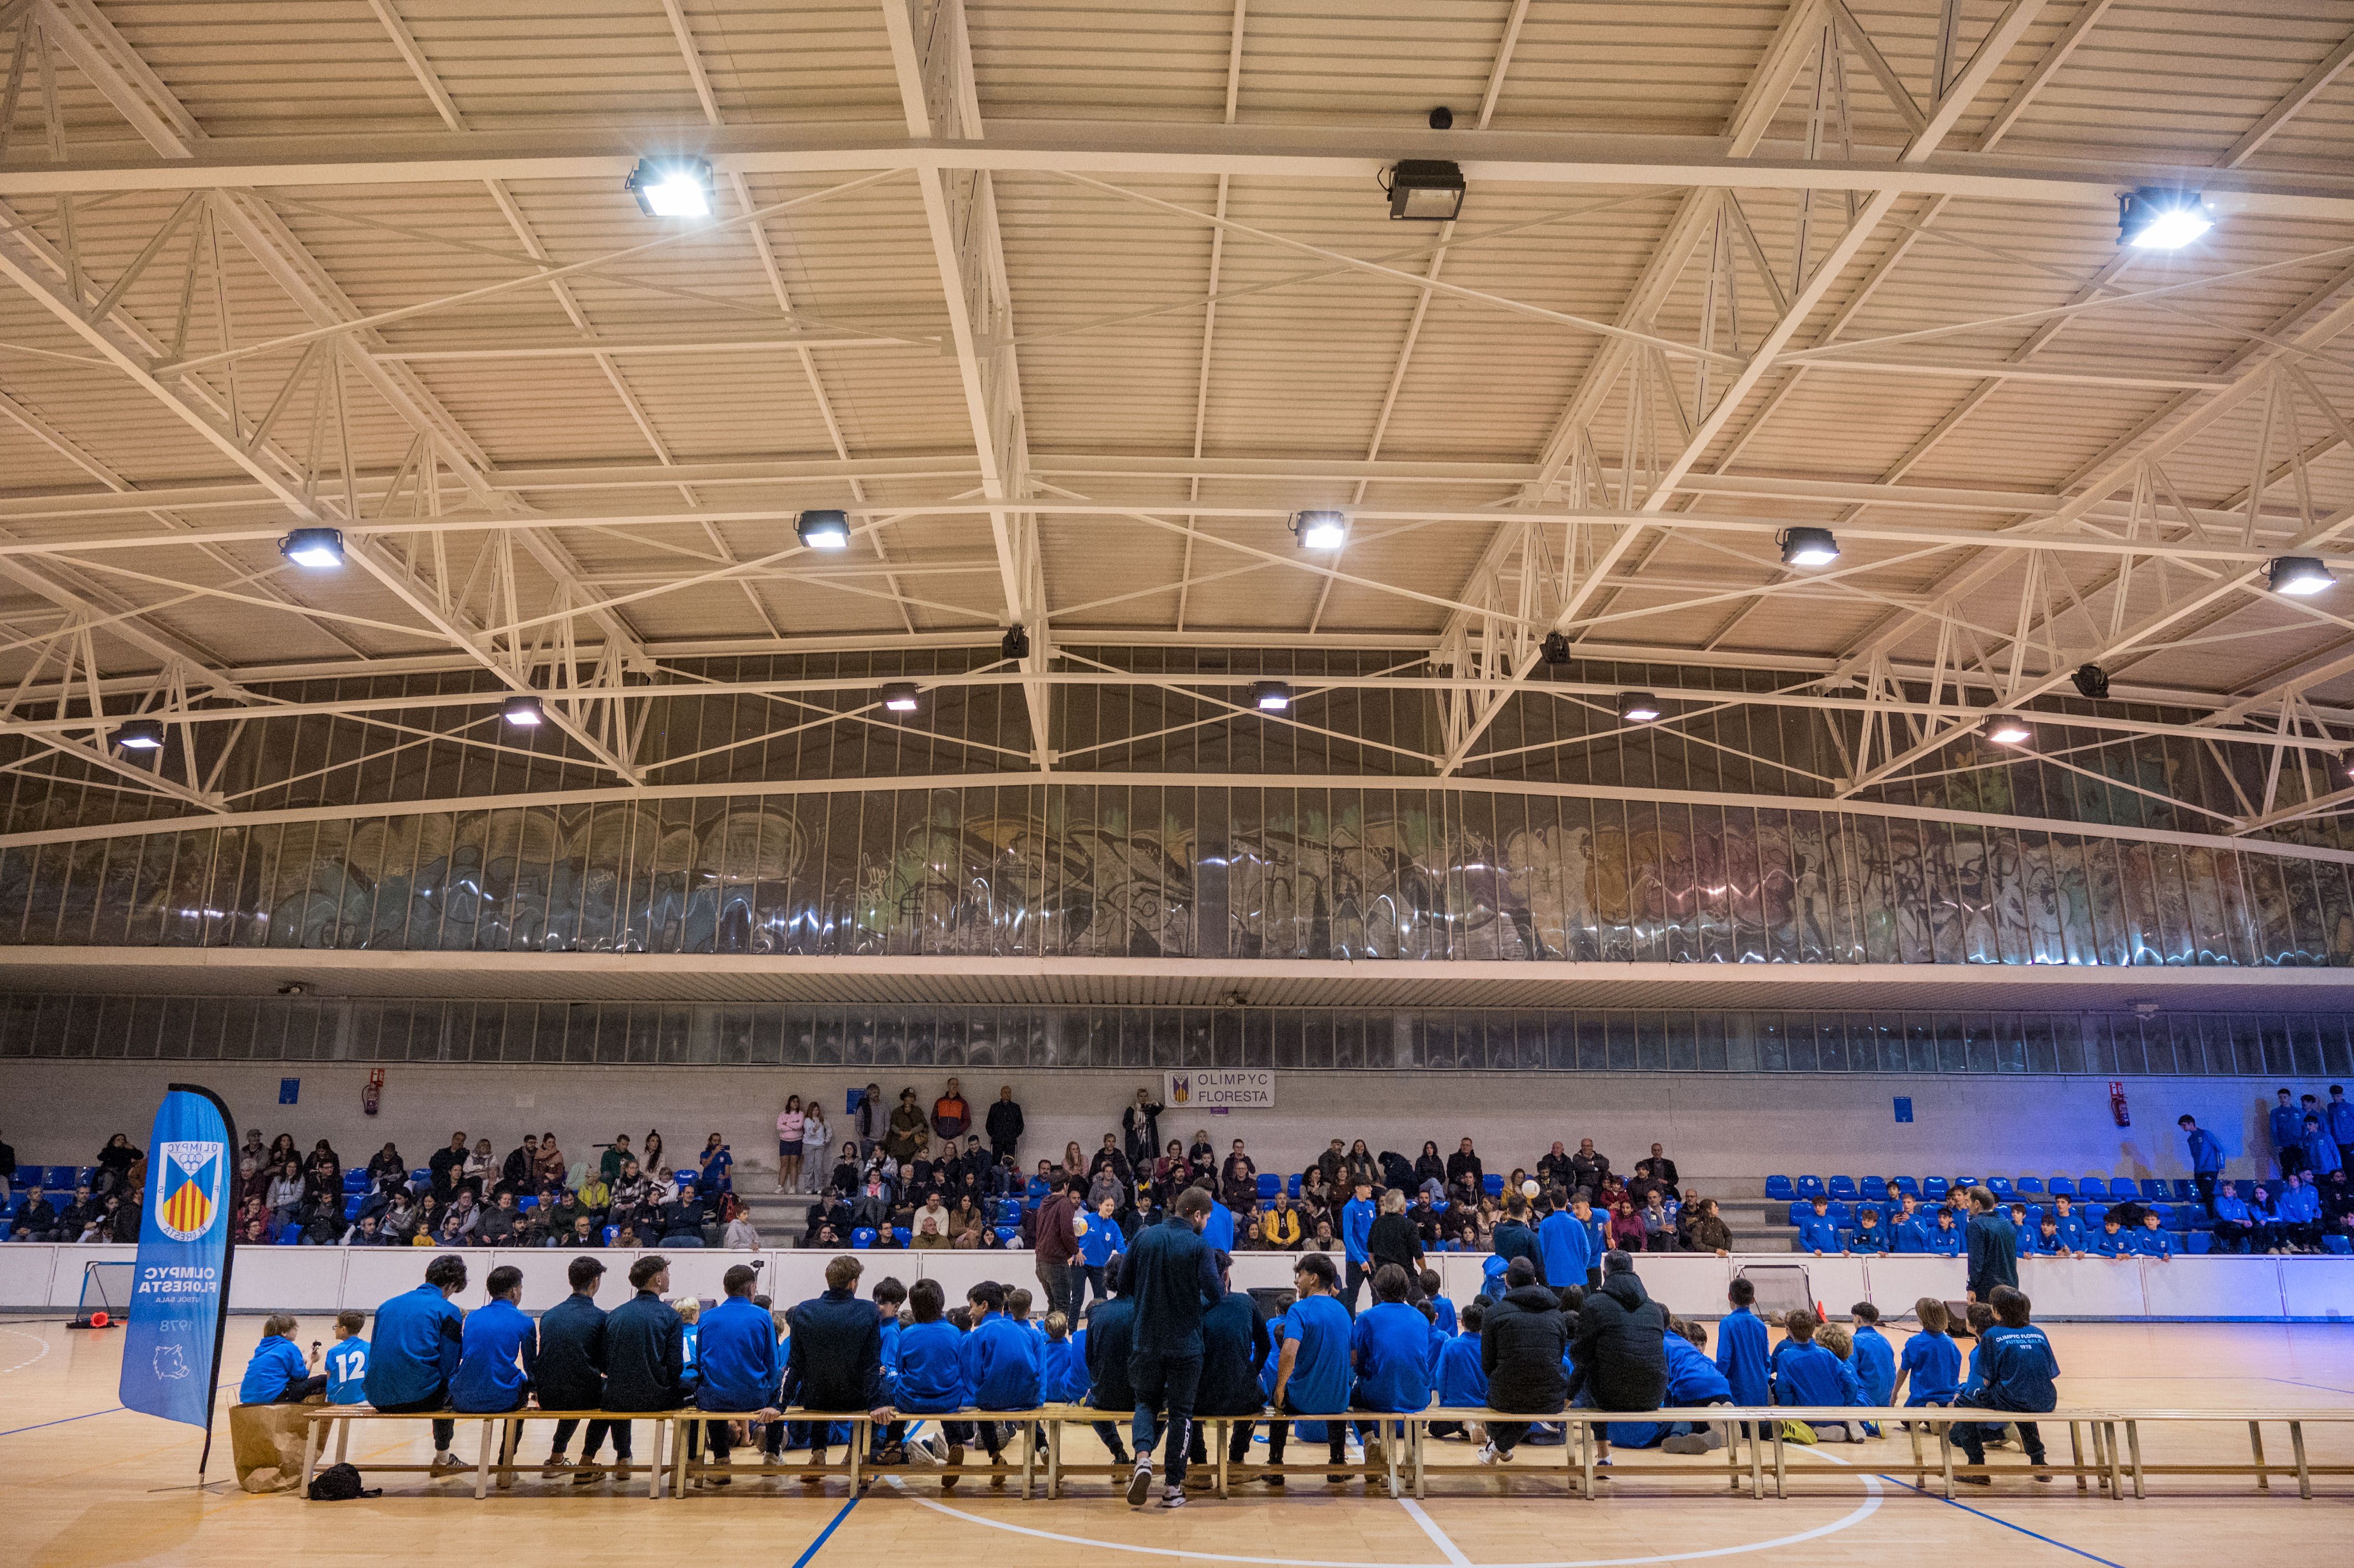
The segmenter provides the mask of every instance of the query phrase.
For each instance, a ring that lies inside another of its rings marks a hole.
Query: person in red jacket
[[[936,1101],[931,1112],[931,1127],[936,1135],[951,1142],[963,1137],[970,1128],[971,1120],[969,1107],[961,1096],[960,1080],[952,1076],[948,1081],[945,1093]]]

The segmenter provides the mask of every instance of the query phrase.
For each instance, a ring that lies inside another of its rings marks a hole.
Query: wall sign
[[[1275,1105],[1275,1073],[1267,1070],[1189,1070],[1165,1073],[1163,1104],[1170,1108],[1187,1107],[1210,1110],[1271,1109]]]

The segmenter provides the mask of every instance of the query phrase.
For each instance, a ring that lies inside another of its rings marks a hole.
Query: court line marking
[[[841,1509],[824,1529],[796,1560],[790,1568],[805,1568],[862,1499],[854,1495]]]
[[[93,1412],[37,1424],[0,1433],[0,1437],[10,1436],[31,1431],[121,1412],[128,1407],[119,1405],[106,1410]]]
[[[1418,1502],[1411,1499],[1399,1499],[1402,1506],[1457,1568],[1472,1568],[1470,1560],[1437,1524]]]
[[[9,1367],[0,1369],[0,1374],[14,1372],[35,1363],[50,1353],[51,1345],[45,1338],[11,1328],[0,1328],[0,1331],[23,1339],[33,1340],[40,1347],[36,1354]]]
[[[1955,1499],[1944,1498],[1912,1484],[1889,1477],[1882,1477],[1897,1486],[1903,1487],[1934,1501],[1941,1502],[2060,1549],[2111,1568],[2123,1568],[2120,1564]]]
[[[1475,1563],[1455,1549],[1443,1563],[1367,1563],[1362,1559],[1341,1561],[1254,1556],[1146,1546],[1081,1537],[1015,1524],[961,1510],[915,1494],[900,1476],[889,1477],[893,1486],[918,1505],[953,1518],[1032,1538],[1118,1552],[1186,1560],[1243,1564],[1252,1568],[1639,1568],[1643,1565],[1699,1561],[1769,1551],[1816,1540],[1860,1524],[1879,1510],[1885,1496],[1875,1474],[1849,1467],[1865,1488],[1865,1501],[1848,1515],[1813,1529],[1776,1539],[1704,1550],[1628,1557],[1501,1563]],[[1425,1527],[1444,1551],[1452,1544],[1440,1540],[1433,1521]],[[1402,1499],[1417,1516],[1422,1511],[1408,1499]]]

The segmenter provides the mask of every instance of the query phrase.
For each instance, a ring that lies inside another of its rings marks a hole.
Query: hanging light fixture
[[[1348,523],[1344,514],[1331,510],[1310,510],[1297,513],[1291,520],[1291,529],[1301,548],[1320,551],[1338,550],[1345,545],[1348,535]]]
[[[344,538],[339,530],[329,527],[307,527],[293,530],[280,539],[279,546],[281,555],[292,563],[311,569],[339,569],[345,563]]]
[[[1277,713],[1287,711],[1291,705],[1292,695],[1289,686],[1279,681],[1261,681],[1255,683],[1253,690],[1253,705],[1261,712]]]
[[[1388,191],[1391,217],[1394,220],[1449,221],[1458,217],[1468,185],[1458,163],[1441,160],[1401,160],[1394,165]]]
[[[2198,192],[2143,187],[2120,196],[2120,243],[2131,248],[2155,249],[2178,249],[2194,241],[2212,228],[2215,217]]]
[[[896,713],[912,713],[917,710],[919,704],[918,687],[914,682],[885,682],[882,687],[882,705],[888,711]]]
[[[1835,537],[1829,529],[1818,527],[1792,527],[1780,535],[1781,557],[1785,565],[1795,567],[1814,567],[1827,565],[1840,558],[1840,551]]]
[[[707,161],[698,157],[668,157],[642,159],[625,181],[625,187],[636,199],[645,216],[670,218],[695,218],[710,217],[714,207],[713,172]]]
[[[2336,579],[2318,557],[2285,556],[2272,560],[2266,567],[2272,591],[2288,596],[2302,597],[2318,594],[2334,586]]]
[[[1658,699],[1650,693],[1631,691],[1620,694],[1617,706],[1617,716],[1625,723],[1649,723],[1662,716],[1663,710]]]
[[[510,697],[503,706],[502,715],[505,723],[525,728],[537,727],[546,722],[546,714],[541,698],[526,694],[518,694]]]
[[[165,731],[162,722],[151,719],[134,719],[126,722],[115,730],[111,737],[113,744],[127,750],[149,751],[159,750],[165,745]]]
[[[839,550],[846,548],[849,543],[850,532],[845,512],[836,509],[802,511],[796,524],[796,534],[805,547],[815,550]]]
[[[1987,723],[1986,736],[1990,743],[2010,747],[2022,746],[2031,738],[2031,728],[2022,717],[2014,714],[1999,714],[1990,718]]]

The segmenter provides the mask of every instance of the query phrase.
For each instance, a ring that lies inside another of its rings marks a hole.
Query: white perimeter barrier
[[[2341,1321],[2354,1317],[2354,1257],[2200,1256],[2167,1260],[2026,1259],[2020,1263],[2021,1287],[2033,1298],[2038,1319]],[[1815,1298],[1839,1316],[1857,1300],[1871,1300],[1890,1317],[1903,1315],[1922,1296],[1957,1300],[1965,1292],[1961,1260],[1916,1256],[1818,1257],[1783,1253],[1718,1257],[1697,1255],[1645,1255],[1637,1266],[1650,1294],[1680,1315],[1713,1318],[1725,1311],[1725,1287],[1741,1265],[1804,1265]],[[270,1246],[239,1248],[232,1271],[232,1310],[323,1313],[351,1307],[366,1310],[421,1282],[424,1265],[440,1249]],[[121,1245],[0,1244],[0,1310],[61,1310],[79,1304],[86,1263],[133,1261],[136,1248]],[[796,1250],[748,1253],[684,1249],[669,1252],[673,1292],[718,1298],[726,1267],[748,1260],[762,1266],[760,1291],[786,1303],[819,1294],[830,1252]],[[971,1284],[991,1278],[1039,1290],[1028,1252],[875,1250],[855,1254],[865,1266],[862,1289],[885,1276],[937,1278],[955,1303]],[[502,1264],[523,1269],[525,1308],[544,1310],[565,1297],[571,1249],[465,1249],[471,1283],[458,1301],[468,1308],[482,1304],[485,1277]],[[1233,1258],[1235,1288],[1292,1285],[1292,1254],[1241,1253]],[[1480,1289],[1484,1255],[1444,1254],[1433,1255],[1451,1298],[1466,1301]],[[629,1298],[628,1267],[642,1252],[593,1250],[608,1265],[598,1300],[609,1308]]]

